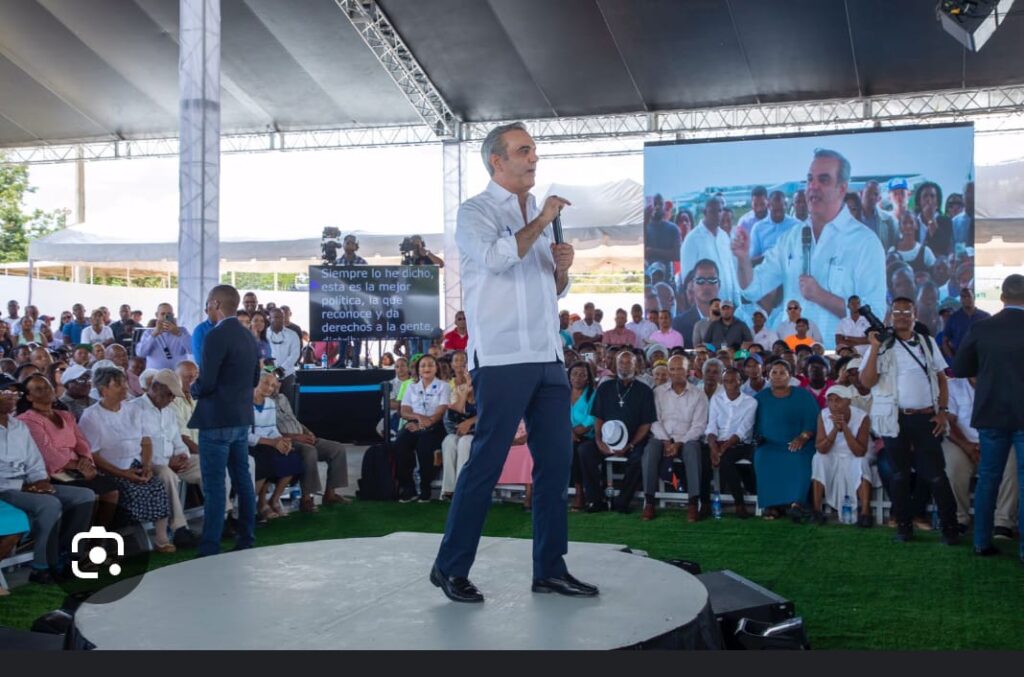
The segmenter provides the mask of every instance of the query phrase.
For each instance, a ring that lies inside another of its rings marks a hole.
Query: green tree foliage
[[[28,260],[28,246],[31,241],[65,228],[69,210],[56,210],[49,212],[37,209],[30,212],[25,209],[24,200],[27,193],[31,193],[36,190],[30,185],[27,166],[23,165],[4,164],[4,157],[0,154],[0,262],[22,262]]]

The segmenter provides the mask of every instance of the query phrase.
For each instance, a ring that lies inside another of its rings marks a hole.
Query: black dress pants
[[[440,422],[428,429],[414,432],[404,428],[399,434],[395,443],[396,451],[396,470],[400,498],[408,498],[418,493],[422,500],[429,500],[431,493],[431,484],[435,477],[434,452],[440,448],[446,432]],[[413,473],[418,460],[420,470],[420,485],[417,493]]]
[[[894,467],[890,490],[897,526],[910,527],[914,510],[911,491],[911,469],[916,466],[918,482],[925,482],[938,508],[941,528],[944,532],[957,530],[955,499],[945,471],[945,460],[941,445],[942,438],[932,435],[934,425],[931,414],[905,414],[901,412],[899,416],[899,433],[897,437],[883,437],[883,441]]]

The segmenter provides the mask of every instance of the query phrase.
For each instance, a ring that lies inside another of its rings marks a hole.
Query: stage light
[[[968,49],[975,52],[979,51],[1008,16],[1015,0],[940,0],[936,9],[937,16],[944,29]]]

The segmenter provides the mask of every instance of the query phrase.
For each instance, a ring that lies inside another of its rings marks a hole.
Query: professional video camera
[[[403,258],[403,265],[408,265],[412,263],[415,257],[416,247],[412,237],[410,236],[404,238],[400,244],[400,252]]]
[[[869,328],[868,332],[876,332],[880,342],[884,342],[891,338],[894,334],[891,327],[886,327],[882,321],[872,312],[870,305],[864,305],[859,307],[859,314],[867,320],[869,324]]]
[[[339,249],[343,249],[343,242],[340,229],[333,227],[325,227],[322,234],[321,249],[324,264],[330,266],[335,265],[337,261]]]

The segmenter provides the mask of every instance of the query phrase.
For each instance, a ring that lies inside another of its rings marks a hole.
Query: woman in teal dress
[[[759,392],[756,397],[758,404],[755,422],[755,436],[758,440],[754,461],[758,492],[758,503],[765,511],[765,518],[770,519],[780,516],[787,507],[791,517],[798,521],[805,515],[803,506],[807,504],[812,472],[812,461],[815,450],[814,444],[817,421],[820,411],[812,395],[802,388],[795,388],[790,385],[791,366],[780,359],[773,363],[769,372],[770,387]]]
[[[0,500],[0,561],[4,560],[13,550],[23,535],[30,530],[30,524],[25,513],[11,505]],[[5,588],[0,587],[0,597],[9,594]]]
[[[593,439],[594,433],[594,417],[590,414],[596,390],[592,373],[587,363],[580,361],[571,366],[568,373],[571,389],[571,422],[573,430],[573,458],[571,474],[571,479],[576,491],[571,509],[577,511],[583,509],[583,486],[578,452],[580,444],[587,439]]]

